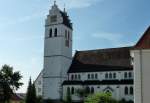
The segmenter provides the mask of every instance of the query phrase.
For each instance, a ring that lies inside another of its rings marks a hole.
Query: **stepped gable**
[[[135,49],[150,49],[150,25],[148,28],[140,39],[135,46]]]
[[[66,12],[64,12],[60,10],[60,12],[63,18],[63,24],[70,28],[70,29],[74,29],[72,27],[71,19],[70,21],[69,17]]]
[[[122,47],[120,48],[101,49],[95,50],[81,51],[77,51],[73,59],[72,63],[68,72],[68,73],[81,72],[88,72],[103,71],[124,70],[132,70],[133,68],[131,64],[130,57],[130,50],[134,47]]]

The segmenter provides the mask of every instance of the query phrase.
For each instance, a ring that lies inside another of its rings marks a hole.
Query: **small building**
[[[17,94],[13,94],[11,98],[10,103],[24,103],[25,99],[25,94],[21,93]]]

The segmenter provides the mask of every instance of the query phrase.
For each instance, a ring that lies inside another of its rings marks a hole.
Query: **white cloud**
[[[2,28],[3,26],[3,28],[7,27],[11,25],[21,24],[22,23],[27,22],[31,20],[45,16],[46,11],[40,11],[42,12],[33,13],[32,15],[28,15],[23,17],[15,18],[17,19],[11,19],[9,18],[4,21],[1,22],[0,27]]]
[[[101,0],[57,0],[57,4],[61,7],[59,8],[64,8],[64,5],[66,5],[66,8],[69,9],[82,8],[88,7],[96,3],[96,2],[103,1]],[[54,0],[51,0],[50,3],[51,4],[53,4]]]
[[[94,39],[95,38],[105,40],[110,42],[111,43],[113,44],[111,45],[118,46],[132,46],[133,44],[133,42],[123,42],[123,39],[124,35],[116,33],[100,32],[102,33],[95,33],[91,35]]]
[[[35,13],[35,12],[30,15],[25,16],[18,18],[17,18],[14,20],[13,20],[9,18],[3,21],[0,21],[1,22],[0,27],[3,28],[1,27],[6,27],[12,25],[14,25],[26,22],[40,17],[45,17],[43,16],[47,15],[48,11],[49,8],[50,10],[50,7],[42,7],[42,10],[40,10]],[[65,4],[65,8],[68,9],[76,9],[89,7],[98,2],[103,1],[105,0],[57,0],[57,4],[61,10],[62,8],[63,10]],[[48,3],[52,6],[54,4],[54,0],[52,0]],[[39,3],[39,1],[42,2],[41,0],[37,0]]]

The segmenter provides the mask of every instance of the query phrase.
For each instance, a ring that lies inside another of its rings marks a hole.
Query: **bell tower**
[[[45,31],[44,50],[44,61],[43,80],[43,98],[45,99],[60,100],[62,95],[62,89],[61,85],[63,81],[67,78],[67,70],[68,70],[72,60],[72,32],[73,30],[71,21],[70,21],[69,17],[65,11],[61,11],[56,4],[56,2],[54,2],[54,4],[48,14],[45,23]]]

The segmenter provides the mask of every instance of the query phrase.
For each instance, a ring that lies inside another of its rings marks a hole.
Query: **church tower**
[[[61,88],[62,83],[67,77],[67,70],[68,70],[72,60],[72,33],[73,27],[72,29],[72,24],[66,12],[65,11],[61,11],[56,4],[56,2],[54,2],[54,4],[48,14],[47,17],[45,25],[45,31],[44,50],[44,61],[43,80],[43,98],[45,99],[60,100],[62,96],[62,86]]]

